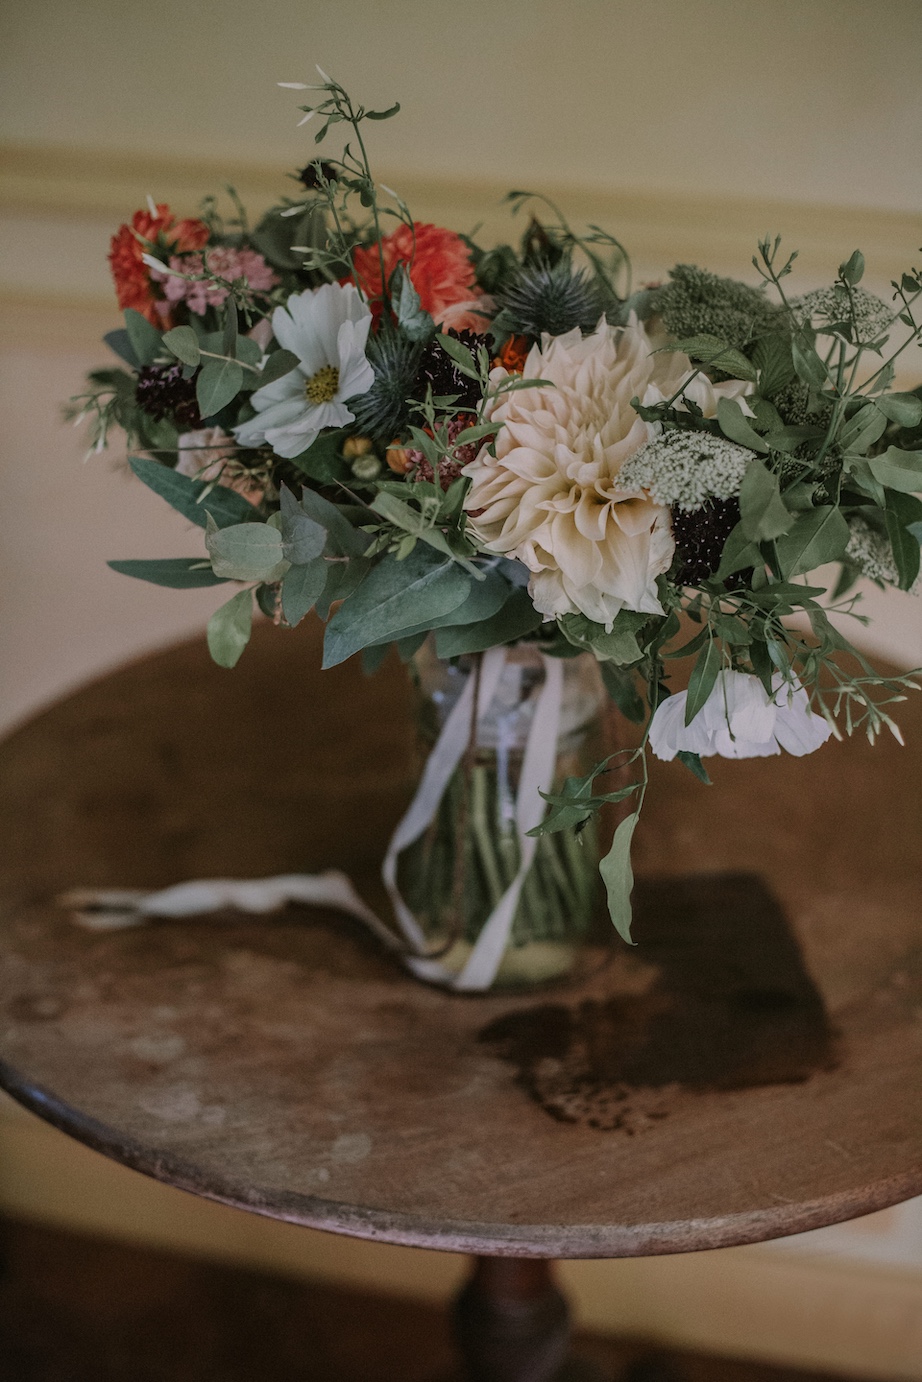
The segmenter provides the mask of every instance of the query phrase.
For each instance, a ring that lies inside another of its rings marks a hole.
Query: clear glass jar
[[[505,665],[488,713],[478,724],[475,741],[449,783],[430,828],[401,855],[398,878],[403,895],[447,971],[461,971],[484,924],[520,868],[520,847],[515,825],[515,806],[525,747],[545,673],[543,660],[535,644],[523,644],[508,648]],[[508,945],[492,987],[525,987],[571,974],[586,946],[596,937],[601,903],[598,836],[594,819],[578,835],[571,829],[541,836],[523,885]],[[604,754],[601,709],[606,700],[597,664],[590,653],[563,661],[563,687],[553,791],[569,776],[584,776]],[[423,762],[472,672],[472,659],[439,660],[430,641],[415,656],[413,667],[418,693],[418,722]]]

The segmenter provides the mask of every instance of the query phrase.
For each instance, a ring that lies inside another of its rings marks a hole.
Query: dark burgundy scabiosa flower
[[[327,182],[335,182],[338,177],[337,170],[334,164],[321,160],[314,160],[298,172],[297,176],[307,191],[319,191],[321,187],[321,177]]]
[[[177,364],[168,366],[162,365],[143,366],[139,371],[135,395],[139,408],[155,420],[170,418],[181,431],[193,430],[200,427],[202,422],[196,400],[195,380],[183,378],[183,367]]]
[[[432,340],[423,350],[418,367],[413,395],[422,400],[425,396],[427,387],[431,386],[433,396],[438,397],[457,395],[457,407],[476,411],[481,401],[482,395],[479,383],[460,372],[452,359],[437,340]],[[476,361],[478,346],[488,346],[487,337],[466,329],[444,333],[457,340],[470,350]]]
[[[710,498],[693,511],[675,507],[671,508],[671,523],[676,546],[676,579],[680,585],[695,586],[712,575],[719,567],[724,547],[730,533],[740,520],[740,504],[736,497],[722,499]],[[746,581],[741,572],[726,581],[731,588]]]

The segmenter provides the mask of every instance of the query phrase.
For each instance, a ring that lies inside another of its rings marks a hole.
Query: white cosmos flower
[[[366,393],[374,383],[374,372],[364,353],[372,318],[371,313],[353,285],[328,284],[290,296],[286,307],[275,308],[271,327],[280,346],[298,356],[299,365],[281,378],[253,392],[251,401],[258,415],[233,429],[239,445],[256,446],[266,442],[280,457],[294,458],[307,449],[324,428],[342,426],[355,419],[344,400]]]
[[[658,705],[651,724],[649,739],[654,755],[668,762],[683,750],[703,757],[716,755],[738,759],[776,755],[783,749],[794,756],[802,756],[820,747],[833,732],[826,720],[811,711],[806,691],[799,685],[792,686],[776,674],[772,681],[773,693],[771,697],[755,675],[726,670],[719,673],[713,690],[702,708],[688,726],[684,724],[687,692],[672,695]]]

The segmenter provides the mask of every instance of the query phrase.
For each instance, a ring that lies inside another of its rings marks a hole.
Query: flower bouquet
[[[207,626],[212,658],[231,668],[246,648],[255,606],[284,630],[293,629],[312,611],[325,622],[324,667],[358,655],[370,673],[393,646],[414,671],[429,754],[416,798],[398,827],[383,867],[404,957],[419,976],[468,990],[559,973],[593,917],[599,872],[615,928],[630,939],[631,841],[647,787],[647,750],[708,782],[704,759],[812,753],[832,734],[898,732],[889,709],[914,681],[878,675],[842,632],[843,615],[860,619],[856,578],[909,590],[919,581],[922,498],[922,392],[893,392],[894,358],[919,340],[920,272],[903,273],[888,304],[861,288],[863,256],[856,250],[829,287],[794,297],[787,288],[795,257],[768,238],[757,246],[757,287],[678,264],[663,283],[635,288],[622,244],[595,225],[580,235],[551,203],[523,191],[509,193],[513,213],[533,209],[519,244],[494,247],[414,219],[397,194],[374,182],[364,144],[369,124],[397,113],[365,109],[323,73],[303,109],[320,143],[341,126],[348,139],[340,153],[308,162],[292,194],[251,227],[232,190],[229,216],[210,198],[194,221],[153,204],[115,234],[110,258],[126,326],[105,338],[124,365],[95,372],[72,411],[92,422],[94,448],[105,447],[113,423],[128,435],[133,473],[202,530],[203,545],[187,558],[114,560],[115,570],[171,588],[228,584],[232,592]],[[599,866],[595,816],[612,804],[621,818]],[[603,743],[608,701],[626,722],[619,746]]]

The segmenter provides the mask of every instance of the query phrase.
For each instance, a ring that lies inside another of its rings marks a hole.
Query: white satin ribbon
[[[333,869],[317,875],[289,874],[258,880],[215,879],[190,881],[151,893],[140,890],[76,890],[62,895],[57,901],[72,910],[74,922],[97,931],[121,929],[139,925],[154,917],[185,917],[230,908],[254,914],[266,914],[293,902],[342,910],[362,921],[388,948],[401,950],[404,964],[420,979],[464,992],[484,991],[493,983],[508,945],[521,891],[536,851],[538,840],[526,833],[542,820],[546,807],[538,789],[548,790],[552,784],[563,695],[563,667],[559,659],[542,656],[545,673],[526,740],[515,808],[515,826],[520,850],[517,874],[485,922],[462,970],[456,973],[425,953],[430,943],[397,888],[397,863],[400,853],[422,835],[434,819],[445,792],[468,747],[474,718],[477,726],[487,717],[499,686],[506,659],[505,648],[493,648],[483,655],[479,678],[470,675],[459,698],[449,714],[428,759],[416,795],[393,833],[381,870],[403,941],[365,904],[346,875]]]

